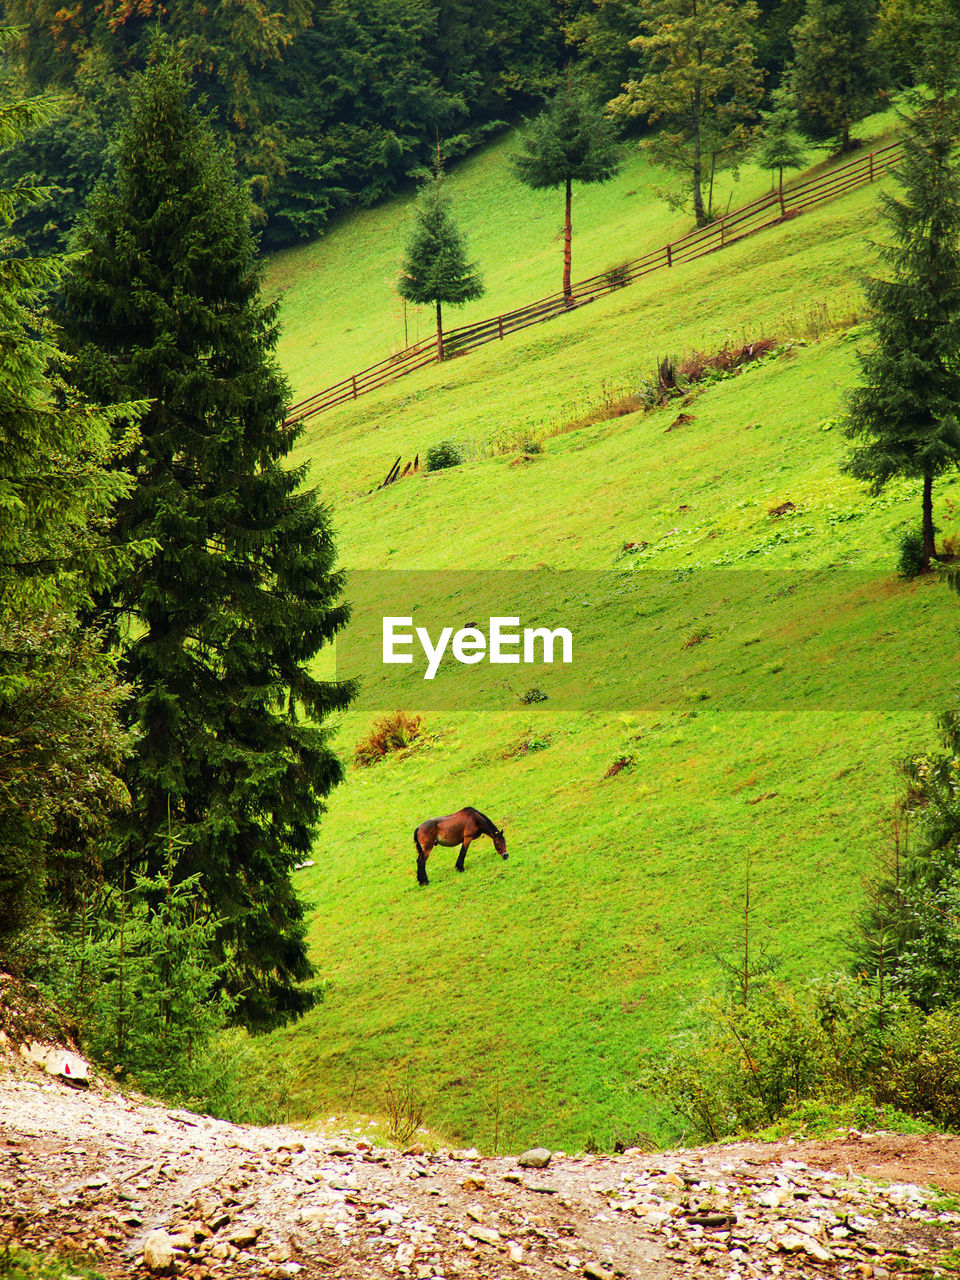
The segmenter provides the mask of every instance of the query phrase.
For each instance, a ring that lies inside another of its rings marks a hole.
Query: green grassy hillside
[[[516,1148],[525,1142],[606,1147],[663,1123],[634,1085],[639,1059],[691,1023],[696,1000],[722,979],[717,960],[741,946],[743,885],[750,864],[753,938],[781,955],[784,975],[797,978],[844,963],[844,941],[875,853],[887,841],[897,758],[929,741],[958,664],[957,602],[932,581],[905,583],[894,576],[896,535],[919,522],[918,493],[902,484],[874,501],[838,472],[846,445],[835,423],[855,374],[857,275],[871,260],[863,235],[873,224],[877,189],[862,190],[708,259],[657,275],[574,314],[417,375],[312,423],[299,451],[334,510],[342,559],[349,570],[433,570],[457,626],[477,618],[476,570],[576,570],[584,651],[594,664],[609,643],[609,682],[592,672],[589,697],[574,698],[543,675],[548,701],[522,706],[523,677],[464,696],[450,678],[440,700],[369,669],[364,703],[337,726],[344,755],[367,733],[377,705],[423,712],[425,734],[416,750],[350,774],[331,801],[312,866],[297,874],[311,909],[311,947],[327,998],[306,1021],[271,1037],[266,1052],[288,1062],[292,1113],[309,1117],[347,1108],[383,1113],[392,1088],[411,1086],[432,1125],[452,1140]],[[301,392],[377,357],[389,335],[369,280],[384,269],[386,231],[404,214],[400,201],[343,222],[324,242],[274,263],[273,283],[286,287],[283,359]],[[705,390],[684,407],[693,420],[671,431],[679,404],[575,426],[588,410],[633,389],[661,356],[765,335],[811,339]],[[545,262],[490,231],[490,202],[533,199],[507,182],[504,143],[458,170],[461,218],[497,289],[484,311],[521,300],[509,290],[522,272],[527,294],[550,288]],[[452,850],[433,853],[429,888],[416,886],[412,830],[420,819],[470,803],[506,829],[511,858],[504,864],[481,839],[458,876]],[[448,436],[467,443],[466,464],[370,492],[392,461]],[[583,272],[625,256],[614,190],[596,191],[596,237],[582,236]],[[408,578],[354,577],[358,615]],[[644,194],[654,240],[680,228]],[[940,524],[955,527],[956,484],[941,487]],[[310,363],[311,342],[324,352],[323,371]],[[532,230],[518,214],[514,237]]]

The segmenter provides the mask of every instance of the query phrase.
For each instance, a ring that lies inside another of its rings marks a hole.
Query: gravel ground
[[[351,1133],[338,1137],[297,1128],[241,1126],[176,1110],[100,1085],[80,1090],[7,1056],[0,1063],[0,1234],[28,1246],[85,1252],[110,1277],[174,1272],[188,1277],[386,1277],[554,1277],[559,1273],[603,1279],[616,1275],[642,1280],[684,1276],[769,1277],[936,1275],[939,1258],[960,1245],[960,1217],[932,1186],[960,1191],[960,1139],[852,1133],[834,1142],[749,1143],[653,1154],[631,1151],[611,1157],[574,1157],[552,1152],[544,1168],[522,1167],[517,1157],[481,1158],[472,1153],[375,1150]]]

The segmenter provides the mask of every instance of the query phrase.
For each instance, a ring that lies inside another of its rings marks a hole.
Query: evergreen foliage
[[[443,189],[442,173],[438,154],[435,177],[423,184],[414,213],[414,225],[406,247],[398,283],[398,291],[401,297],[418,305],[435,304],[436,312],[438,359],[443,359],[442,304],[461,305],[482,295],[485,289],[475,264],[469,263],[463,238],[450,212],[450,201]]]
[[[790,82],[802,131],[814,141],[834,139],[840,151],[849,150],[851,127],[877,108],[882,81],[876,51],[871,45],[877,11],[875,0],[809,0],[804,15],[793,29],[794,63],[790,73]]]
[[[533,189],[565,188],[565,200],[563,292],[568,299],[571,295],[572,239],[572,183],[602,183],[615,175],[620,165],[620,150],[614,126],[584,88],[572,83],[568,73],[567,85],[555,95],[522,138],[523,152],[513,158],[518,179]]]
[[[229,157],[190,100],[179,61],[165,51],[132,85],[130,111],[116,144],[117,180],[97,187],[75,241],[82,254],[65,283],[67,330],[75,357],[70,376],[89,395],[105,401],[133,395],[150,400],[139,441],[125,453],[137,487],[116,509],[120,538],[156,541],[156,554],[101,595],[100,614],[111,622],[125,675],[135,689],[130,715],[137,745],[127,773],[133,808],[121,834],[118,862],[149,879],[163,866],[162,838],[171,812],[181,841],[172,873],[177,885],[195,876],[206,913],[217,918],[212,963],[222,966],[237,1021],[264,1028],[308,1009],[314,998],[297,984],[311,974],[304,943],[303,909],[289,880],[294,863],[310,850],[325,795],[343,775],[321,721],[350,700],[350,686],[315,680],[307,665],[346,621],[327,513],[301,484],[304,472],[283,466],[299,430],[282,424],[287,389],[275,363],[275,308],[262,304],[247,197],[234,178]]]
[[[56,333],[42,313],[45,296],[58,282],[63,264],[59,260],[25,258],[8,231],[19,209],[41,202],[44,192],[24,186],[0,191],[0,219],[7,234],[0,262],[0,705],[0,945],[5,946],[40,914],[50,876],[69,882],[90,855],[88,841],[125,797],[116,769],[127,744],[116,719],[121,690],[95,633],[81,629],[78,614],[128,560],[109,544],[107,522],[111,506],[130,489],[130,477],[108,466],[113,454],[110,429],[120,410],[96,409],[71,392],[52,369],[59,358]],[[0,108],[0,145],[8,145],[32,126],[42,126],[51,118],[53,103],[36,99]]]
[[[762,113],[762,132],[755,159],[763,168],[777,171],[779,188],[782,193],[783,187],[783,172],[785,168],[800,168],[805,160],[804,151],[796,136],[796,117],[789,100],[789,91],[781,87],[772,94],[772,110]]]
[[[84,5],[63,6],[56,0],[9,0],[5,7],[6,19],[21,30],[22,64],[31,86],[76,90],[83,103],[94,106],[99,95],[97,84],[125,80],[145,66],[158,25],[177,48],[220,125],[231,136],[250,179],[268,179],[283,166],[278,153],[281,135],[270,119],[272,113],[260,86],[263,70],[279,60],[296,35],[311,24],[310,0],[283,0],[278,4],[257,0],[237,0],[229,5],[208,5],[199,0],[184,0],[159,10],[152,0],[136,0],[118,5],[111,0],[96,0]]]
[[[719,166],[734,164],[753,137],[752,123],[762,91],[762,72],[756,64],[756,26],[760,14],[754,0],[654,0],[641,22],[641,33],[629,42],[648,67],[642,78],[626,82],[623,93],[610,104],[614,111],[628,117],[645,117],[650,124],[661,126],[643,145],[654,161],[689,176],[694,215],[700,227],[712,218],[711,199],[704,205],[702,185],[706,177],[712,195],[712,175]]]
[[[447,136],[449,155],[464,153],[528,101],[553,89],[566,52],[562,25],[554,0],[288,0],[269,6],[258,0],[213,7],[188,0],[163,12],[161,27],[179,51],[198,91],[204,95],[216,131],[234,147],[240,173],[250,186],[267,243],[275,246],[318,234],[332,212],[347,204],[371,204],[428,165],[436,130]],[[68,95],[64,123],[52,134],[46,130],[3,160],[11,172],[33,171],[52,189],[45,218],[19,226],[33,243],[47,242],[78,213],[77,197],[85,194],[110,163],[104,135],[115,130],[117,104],[123,102],[130,76],[144,68],[158,21],[152,0],[118,6],[108,0],[67,7],[44,0],[12,0],[6,11],[23,31],[19,64],[31,85],[54,86]]]
[[[879,979],[924,1012],[960,1004],[960,704],[945,711],[940,722],[942,751],[913,757],[904,767],[909,792],[903,810],[915,829],[911,840],[906,826],[902,838],[899,832],[895,852],[878,878],[861,921],[855,956],[859,970]]]
[[[857,442],[843,469],[868,483],[875,495],[895,476],[917,477],[922,483],[923,570],[936,555],[932,492],[935,477],[960,465],[960,188],[954,152],[960,126],[960,106],[955,59],[957,46],[952,18],[934,28],[927,47],[931,50],[929,90],[912,93],[913,112],[905,118],[904,155],[897,169],[902,194],[882,196],[882,217],[892,233],[892,242],[879,248],[880,260],[890,268],[888,277],[869,278],[864,285],[870,305],[872,346],[858,355],[864,381],[850,394],[846,435]]]

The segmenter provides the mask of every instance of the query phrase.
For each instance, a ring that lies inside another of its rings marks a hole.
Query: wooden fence
[[[779,188],[670,243],[574,284],[570,294],[557,293],[501,315],[445,331],[443,339],[444,357],[456,356],[592,302],[596,298],[626,287],[649,273],[689,262],[723,249],[756,232],[799,215],[803,211],[879,178],[901,156],[901,143],[893,143],[798,184]],[[433,337],[413,345],[289,407],[287,424],[303,421],[344,402],[351,401],[437,360],[437,340]]]

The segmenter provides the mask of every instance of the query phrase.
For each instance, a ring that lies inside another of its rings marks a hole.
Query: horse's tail
[[[419,827],[414,832],[414,841],[418,854],[422,856],[423,852],[422,848],[419,841],[418,835]]]

